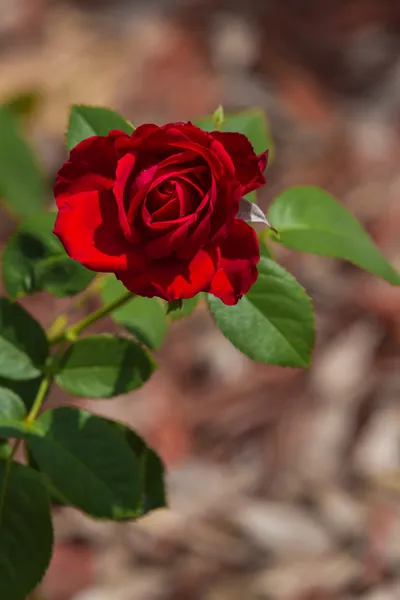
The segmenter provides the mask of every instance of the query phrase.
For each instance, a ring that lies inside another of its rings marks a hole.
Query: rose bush
[[[102,400],[127,393],[145,385],[158,365],[152,353],[160,348],[173,320],[188,316],[199,301],[208,308],[219,331],[247,358],[270,366],[309,367],[315,340],[315,322],[312,300],[294,277],[273,259],[271,250],[276,242],[288,249],[347,260],[395,285],[400,285],[400,275],[389,263],[354,217],[326,191],[310,186],[295,186],[280,192],[265,214],[256,204],[243,196],[265,183],[263,172],[269,147],[273,161],[273,144],[262,109],[252,109],[225,115],[222,107],[192,124],[146,125],[136,128],[122,116],[104,107],[73,105],[65,139],[71,155],[58,174],[55,190],[59,210],[46,210],[49,190],[30,147],[21,136],[16,117],[0,104],[0,199],[19,223],[3,248],[1,259],[3,287],[0,312],[0,599],[24,600],[43,577],[51,559],[53,544],[51,503],[73,507],[96,519],[132,520],[166,504],[162,459],[126,424],[98,416],[76,405],[56,407],[47,404],[50,391],[57,386],[69,395]],[[69,301],[46,330],[21,304],[21,297],[46,292]],[[114,334],[92,334],[87,330],[105,317],[113,318],[117,328]],[[195,296],[187,302],[165,302],[145,295],[173,299]],[[76,310],[84,308],[85,316],[76,321]],[[260,226],[259,239],[248,224]],[[97,278],[96,271],[111,273]],[[66,247],[67,256],[53,229]],[[93,311],[93,300],[102,304]]]
[[[115,130],[104,136],[95,136],[85,140],[72,149],[69,159],[59,171],[54,189],[58,210],[54,231],[63,244],[69,256],[93,271],[114,273],[129,290],[141,296],[157,296],[168,301],[190,298],[202,291],[210,292],[228,305],[235,305],[257,279],[257,266],[260,256],[259,244],[255,231],[244,220],[237,218],[241,197],[265,184],[263,172],[267,163],[267,151],[257,157],[247,137],[241,134],[218,131],[208,133],[189,123],[172,123],[161,127],[151,124],[140,125],[131,135]]]

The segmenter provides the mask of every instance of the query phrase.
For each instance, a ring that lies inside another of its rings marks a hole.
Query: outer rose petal
[[[103,272],[111,272],[128,268],[128,261],[132,267],[132,247],[124,238],[118,218],[118,209],[114,198],[111,192],[105,190],[80,193],[66,198],[60,207],[53,232],[60,240],[71,258],[78,261],[91,270]]]
[[[267,163],[268,151],[258,156],[255,153],[251,144],[245,135],[238,133],[224,132],[214,131],[211,135],[222,144],[229,155],[235,167],[235,174],[242,187],[242,196],[264,185],[266,182],[263,172]]]
[[[172,155],[180,154],[184,151],[191,152],[196,156],[202,157],[208,164],[215,177],[222,178],[227,176],[234,177],[235,171],[231,158],[223,146],[210,134],[190,123],[170,123],[160,127],[149,125],[143,125],[135,130],[129,138],[117,142],[118,152],[136,152],[137,149],[152,156],[157,155],[160,161],[169,159]]]
[[[215,178],[235,177],[235,169],[230,156],[222,144],[210,134],[202,130],[190,123],[185,124],[180,123],[178,124],[171,124],[165,127],[165,136],[171,146],[177,146],[183,148],[187,148],[196,152],[206,160]]]
[[[141,140],[148,137],[153,133],[154,133],[160,129],[159,125],[153,124],[147,124],[145,123],[135,128],[130,137],[131,140]]]
[[[208,287],[216,271],[218,259],[218,251],[214,249],[209,251],[201,250],[190,260],[181,260],[170,257],[163,260],[158,260],[148,264],[147,268],[139,272],[134,269],[116,274],[123,284],[132,292],[142,296],[151,297],[157,296],[169,301],[180,299],[191,298]]]
[[[239,300],[251,287],[258,277],[258,274],[256,266],[260,258],[260,253],[259,244],[256,233],[248,224],[241,220],[236,219],[232,228],[227,237],[220,246],[220,256],[219,267],[207,291],[220,299],[227,305],[235,305]]]
[[[263,173],[267,166],[268,161],[269,151],[267,150],[257,156],[258,160],[258,162],[261,173]]]
[[[71,150],[69,159],[61,168],[57,174],[54,189],[55,198],[58,206],[63,202],[68,195],[79,192],[112,188],[114,182],[117,163],[117,155],[115,149],[116,140],[123,139],[129,139],[129,136],[123,132],[115,131],[111,131],[108,136],[94,136],[84,140],[78,144]]]
[[[131,228],[128,219],[125,204],[125,196],[127,184],[133,168],[135,164],[135,156],[131,154],[126,154],[118,163],[116,169],[115,180],[113,190],[116,200],[118,208],[119,221],[123,232],[127,240],[129,240],[131,236]]]

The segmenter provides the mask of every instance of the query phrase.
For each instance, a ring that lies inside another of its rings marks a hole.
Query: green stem
[[[80,334],[87,328],[102,318],[125,304],[135,296],[130,292],[126,292],[126,293],[114,301],[107,304],[100,308],[70,327],[64,330],[63,332],[53,336],[50,335],[49,340],[49,344],[55,344],[61,341],[66,340],[73,341],[77,339]]]
[[[47,373],[41,382],[34,402],[25,420],[25,425],[30,426],[35,420],[46,399],[54,378],[55,368],[54,368],[58,361],[60,353],[64,351],[64,348],[60,348],[59,352],[53,357]],[[7,487],[15,455],[22,441],[21,439],[17,439],[13,447],[10,455],[7,459],[3,483],[0,493],[0,524],[2,520]]]
[[[49,335],[49,342],[53,344],[64,341],[71,341],[76,339],[82,331],[108,314],[127,303],[134,296],[131,292],[127,292],[119,298],[114,301],[109,303],[86,317],[74,325],[61,331],[65,322],[62,315],[52,327],[53,335]],[[62,345],[57,353],[53,356],[47,372],[40,385],[32,407],[24,421],[27,426],[31,425],[37,417],[46,399],[54,378],[55,368],[61,355],[64,351],[64,345]],[[2,487],[0,491],[0,524],[2,519],[7,487],[15,455],[22,440],[17,440],[7,461]]]
[[[29,426],[36,418],[45,400],[50,387],[53,380],[54,374],[51,372],[45,376],[41,383],[32,407],[28,415],[25,420],[25,423]],[[2,520],[4,504],[6,496],[6,492],[11,471],[15,455],[22,441],[21,439],[17,439],[13,447],[10,455],[7,459],[2,489],[0,495],[0,524]]]
[[[47,334],[48,339],[53,339],[63,335],[67,327],[68,323],[68,314],[62,314],[56,318],[48,329]]]
[[[54,374],[53,372],[49,372],[43,379],[40,385],[35,399],[31,409],[28,415],[25,420],[25,423],[28,425],[32,424],[37,417],[40,410],[46,398],[53,380]]]
[[[3,517],[3,513],[4,505],[6,497],[6,492],[13,462],[16,453],[22,440],[16,440],[11,453],[9,457],[7,458],[5,472],[3,481],[3,485],[1,489],[0,496],[0,524],[2,523]]]

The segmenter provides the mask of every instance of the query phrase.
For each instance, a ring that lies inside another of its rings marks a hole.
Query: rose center
[[[146,207],[151,217],[152,221],[169,221],[179,218],[180,207],[177,195],[176,185],[170,181],[166,181],[158,186],[149,193],[146,199]]]
[[[166,181],[162,183],[161,183],[159,187],[158,188],[161,194],[165,194],[166,195],[171,194],[175,192],[175,187],[170,181]]]
[[[189,183],[179,178],[163,182],[149,193],[146,200],[146,206],[153,222],[162,221],[170,221],[185,217],[196,211],[200,201],[200,197],[199,190]]]

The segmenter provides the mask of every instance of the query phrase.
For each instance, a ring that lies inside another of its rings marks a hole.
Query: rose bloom
[[[257,157],[247,138],[243,134],[214,131],[208,134],[190,123],[172,123],[161,127],[151,124],[140,125],[130,136],[121,131],[111,131],[107,136],[91,137],[81,142],[71,151],[69,159],[58,172],[54,190],[58,211],[54,232],[63,244],[69,256],[93,271],[114,273],[127,289],[140,296],[159,297],[169,301],[190,298],[203,291],[211,293],[228,305],[236,304],[257,279],[257,266],[260,256],[257,234],[245,221],[237,217],[241,198],[266,183],[263,174],[267,161],[267,152]]]

